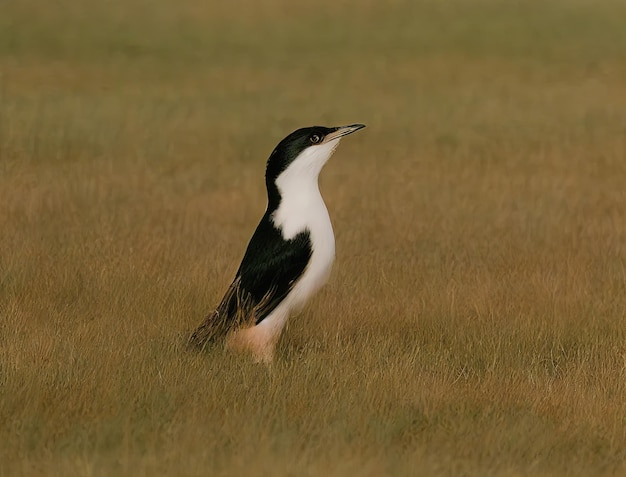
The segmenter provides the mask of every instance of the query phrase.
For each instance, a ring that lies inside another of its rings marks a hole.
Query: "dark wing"
[[[303,273],[312,255],[312,247],[309,232],[305,230],[289,240],[284,240],[280,231],[273,226],[267,214],[257,228],[249,244],[237,274],[241,284],[241,289],[250,294],[252,301],[257,308],[255,318],[257,324],[267,317],[286,296]]]
[[[235,278],[216,310],[205,318],[189,339],[190,345],[203,349],[207,343],[224,336],[232,329],[252,321],[257,324],[267,317],[286,296],[304,271],[311,257],[312,249],[309,231],[304,231],[287,241],[283,239],[281,233],[272,224],[269,216],[266,212],[266,216],[262,219],[249,243]]]

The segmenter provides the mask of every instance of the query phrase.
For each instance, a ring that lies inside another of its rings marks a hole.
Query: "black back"
[[[257,324],[269,315],[286,296],[304,271],[312,255],[312,249],[309,231],[304,231],[287,241],[283,239],[280,231],[274,227],[267,211],[249,243],[235,280],[239,279],[243,290],[251,295],[254,304],[265,302],[263,306],[256,314],[256,320]]]

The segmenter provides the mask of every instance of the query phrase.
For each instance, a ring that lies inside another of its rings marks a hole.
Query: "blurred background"
[[[201,475],[304,475],[413,475],[609,475],[624,472],[626,299],[626,3],[618,0],[501,1],[497,0],[286,1],[96,0],[5,0],[0,3],[0,384],[0,475]],[[235,272],[249,238],[265,208],[264,162],[277,142],[296,128],[317,124],[332,126],[364,122],[368,128],[345,140],[321,175],[321,187],[337,236],[337,261],[329,284],[303,315],[294,319],[283,338],[279,362],[270,376],[238,358],[220,355],[190,356],[179,348],[182,339],[218,301]]]

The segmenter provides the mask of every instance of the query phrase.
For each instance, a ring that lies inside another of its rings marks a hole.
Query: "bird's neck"
[[[300,180],[285,179],[276,181],[276,191],[278,195],[278,202],[273,207],[268,205],[268,209],[273,211],[271,218],[275,226],[281,229],[284,238],[289,239],[306,229],[317,228],[315,227],[330,225],[330,221],[326,207],[319,190],[317,178],[307,177]]]
[[[266,179],[267,192],[268,198],[268,210],[275,210],[286,203],[289,204],[289,209],[300,210],[306,210],[309,206],[314,205],[324,204],[319,190],[318,179],[323,163],[314,163],[303,167],[298,164],[290,167],[273,180]]]
[[[308,178],[301,180],[290,180],[278,181],[268,186],[268,209],[273,210],[277,209],[287,203],[290,209],[303,211],[312,206],[319,206],[320,201],[323,205],[323,200],[320,193],[317,178],[313,179]]]

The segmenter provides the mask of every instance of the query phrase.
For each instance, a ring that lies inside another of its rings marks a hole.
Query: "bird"
[[[227,349],[250,353],[255,362],[272,363],[277,343],[290,315],[301,310],[304,304],[327,282],[335,256],[335,238],[328,211],[319,189],[318,178],[323,167],[333,154],[343,137],[364,128],[364,123],[336,127],[313,126],[297,129],[278,143],[267,160],[265,175],[267,194],[266,210],[248,244],[242,260],[233,280],[216,309],[207,316],[187,340],[192,348],[202,350],[221,341]]]

